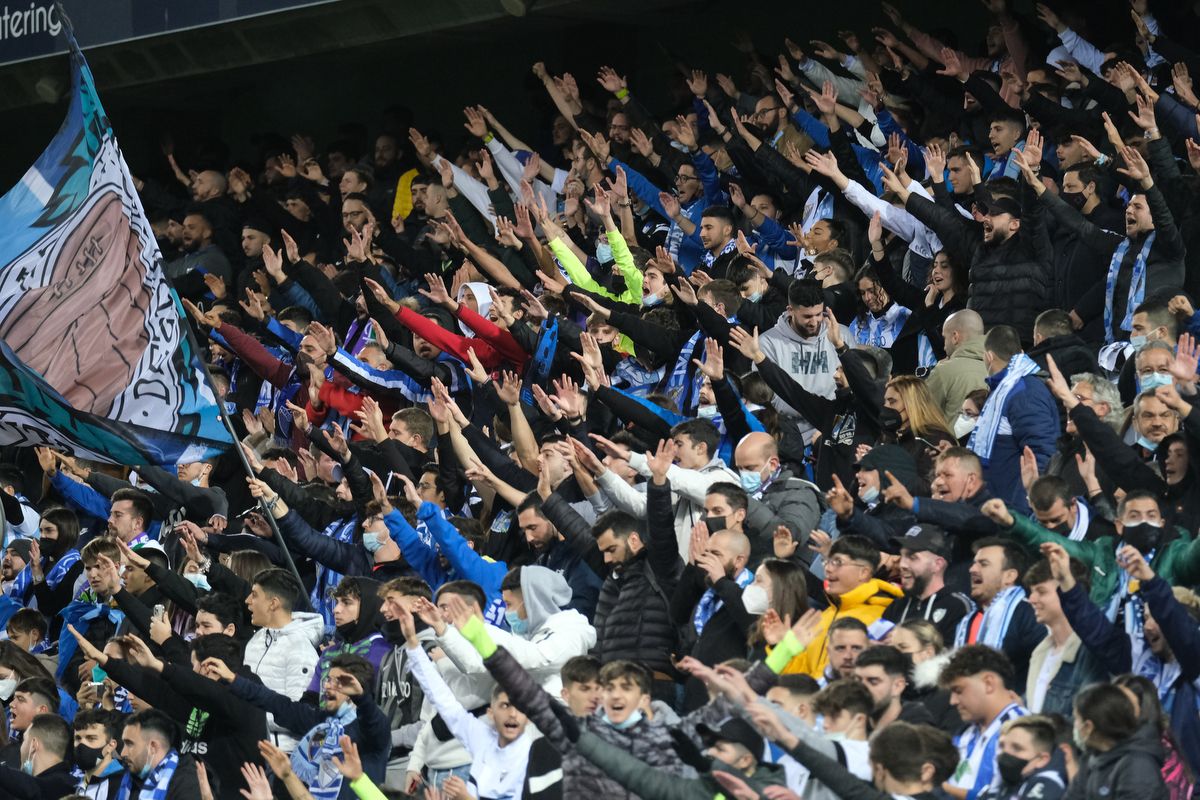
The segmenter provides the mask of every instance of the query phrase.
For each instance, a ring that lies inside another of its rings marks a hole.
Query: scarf
[[[1000,590],[984,611],[975,644],[983,644],[996,649],[1003,649],[1002,644],[1016,609],[1025,598],[1024,590],[1017,585]],[[956,644],[967,644],[973,614],[969,614],[960,621],[956,634]]]
[[[854,319],[849,327],[850,334],[858,344],[874,346],[883,349],[890,348],[910,315],[910,310],[893,302],[880,317],[869,312]]]
[[[1147,237],[1134,261],[1132,275],[1124,314],[1119,327],[1127,331],[1131,329],[1134,309],[1143,302],[1145,294],[1147,261],[1156,237],[1156,231],[1152,231]],[[1106,344],[1113,344],[1113,318],[1116,283],[1123,262],[1131,243],[1129,238],[1123,238],[1112,257],[1107,274],[1104,315],[1104,331]]]
[[[703,381],[703,375],[692,362],[698,351],[700,360],[705,359],[705,351],[703,347],[704,334],[698,329],[682,347],[674,367],[662,383],[661,390],[674,401],[684,415],[691,416],[698,402],[700,388]]]
[[[969,443],[969,448],[975,452],[986,465],[996,438],[1005,419],[1004,414],[1009,395],[1023,378],[1038,371],[1039,365],[1022,352],[1014,355],[1010,360],[1002,377],[987,399]]]
[[[344,349],[356,358],[365,345],[369,343],[375,339],[372,323],[370,319],[360,320],[356,318],[348,328],[344,343]]]
[[[179,764],[179,754],[173,748],[159,763],[145,780],[138,795],[139,800],[165,800],[170,782]],[[132,784],[132,774],[127,771],[123,778],[118,796],[119,800],[131,800]]]
[[[700,598],[693,616],[693,622],[697,635],[701,634],[704,627],[715,613],[723,607],[723,602],[711,587]],[[734,580],[743,589],[754,581],[754,574],[744,567]]]
[[[45,580],[50,589],[56,589],[69,571],[80,559],[80,552],[74,548],[62,555],[47,574]]]
[[[316,581],[310,593],[310,600],[315,610],[322,615],[325,634],[332,633],[336,627],[333,617],[333,609],[334,603],[331,599],[331,593],[341,580],[343,575],[326,566],[318,563]],[[330,537],[341,543],[352,543],[354,530],[357,524],[357,517],[353,516],[345,520],[335,520],[322,531],[322,535]]]
[[[736,250],[737,244],[736,239],[730,239],[718,254],[714,256],[711,252],[706,250],[702,259],[704,264],[709,267],[713,266],[717,259],[731,252]]]
[[[292,770],[308,788],[315,800],[335,800],[341,792],[342,775],[333,765],[331,758],[342,755],[339,739],[344,733],[345,727],[357,719],[357,710],[352,702],[346,701],[336,712],[309,731],[297,745],[290,757]]]
[[[27,602],[27,596],[32,586],[32,566],[27,564],[14,579],[7,591],[8,596],[22,603],[23,604]]]
[[[1076,499],[1077,518],[1068,535],[1069,539],[1073,541],[1083,541],[1088,531],[1090,523],[1090,508],[1082,497]]]
[[[552,317],[545,323],[539,336],[535,350],[526,373],[521,393],[521,401],[526,405],[534,405],[531,387],[535,384],[544,386],[549,376],[557,348],[559,328],[557,318]]]
[[[661,366],[654,369],[647,369],[632,358],[625,358],[617,364],[612,375],[614,385],[623,384],[622,388],[632,395],[643,398],[654,391],[665,373],[665,366]]]

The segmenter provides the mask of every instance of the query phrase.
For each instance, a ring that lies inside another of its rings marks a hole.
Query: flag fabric
[[[233,445],[185,324],[181,303],[164,276],[161,253],[98,95],[90,69],[68,28],[73,89],[67,117],[52,142],[17,184],[0,201],[0,445],[47,445],[87,458],[128,465],[167,465],[213,457]]]

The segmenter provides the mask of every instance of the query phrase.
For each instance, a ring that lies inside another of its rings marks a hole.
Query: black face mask
[[[880,411],[879,418],[880,427],[886,432],[893,433],[898,432],[903,422],[900,412],[894,409],[885,407]]]
[[[1030,761],[1021,759],[1009,753],[1000,753],[996,759],[997,767],[1004,785],[1010,787],[1019,785],[1023,779],[1022,773]]]
[[[710,535],[727,529],[726,516],[705,516],[704,521]]]
[[[76,764],[82,771],[87,772],[92,770],[100,763],[103,758],[103,748],[96,748],[87,746],[83,744],[76,744],[74,750],[74,759]]]
[[[1064,191],[1060,193],[1060,198],[1069,205],[1077,210],[1081,210],[1088,201],[1083,192],[1068,192]]]
[[[386,641],[391,644],[398,644],[404,641],[405,637],[400,625],[399,620],[387,620],[383,627],[383,633]]]
[[[1047,528],[1051,531],[1068,538],[1073,527],[1068,523],[1061,523],[1063,524]]]
[[[1163,528],[1154,526],[1144,522],[1133,525],[1124,526],[1122,537],[1125,543],[1137,549],[1143,556],[1147,556],[1158,547],[1164,532]]]

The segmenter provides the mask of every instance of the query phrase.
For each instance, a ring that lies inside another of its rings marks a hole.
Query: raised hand
[[[715,382],[723,379],[725,374],[723,358],[723,349],[716,339],[707,336],[705,340],[705,354],[704,359],[692,359],[699,371],[711,381]]]
[[[730,345],[744,356],[755,363],[761,363],[766,357],[760,346],[759,332],[757,326],[749,334],[742,327],[730,328]]]
[[[1139,151],[1132,147],[1125,146],[1121,149],[1120,154],[1126,165],[1125,168],[1118,168],[1117,171],[1140,185],[1143,189],[1149,189],[1153,182],[1149,167]]]
[[[944,46],[939,53],[939,58],[944,65],[942,69],[937,70],[937,74],[956,78],[965,82],[969,76],[969,73],[963,65],[958,53],[952,49]]]
[[[1025,446],[1022,452],[1020,462],[1020,469],[1023,487],[1028,491],[1033,483],[1039,478],[1039,469],[1035,455],[1029,446]]]
[[[602,66],[597,73],[597,82],[607,91],[614,94],[628,87],[627,79],[623,76],[619,76],[615,70],[609,66]]]
[[[839,477],[835,473],[833,477],[834,485],[826,494],[827,503],[835,512],[839,518],[844,519],[848,518],[852,515],[854,507],[854,499],[842,483]]]
[[[984,503],[980,510],[986,516],[998,525],[1004,528],[1008,528],[1013,525],[1014,520],[1005,503],[1001,498],[992,498]]]
[[[352,739],[346,735],[342,735],[339,739],[339,745],[342,751],[342,758],[333,757],[332,762],[335,767],[347,781],[354,781],[363,775],[363,768],[358,748]]]
[[[1042,554],[1049,562],[1052,574],[1058,583],[1060,589],[1064,592],[1070,591],[1075,585],[1075,580],[1070,568],[1070,558],[1063,545],[1053,542],[1044,542],[1039,548]]]
[[[906,510],[911,510],[914,505],[914,499],[912,495],[904,485],[889,471],[885,471],[884,475],[888,483],[882,494],[884,501]]]
[[[686,82],[689,88],[696,97],[701,98],[706,96],[708,88],[708,80],[707,73],[702,70],[694,69]]]
[[[650,470],[652,479],[656,485],[663,485],[666,481],[668,470],[672,466],[677,455],[677,448],[673,439],[669,438],[659,439],[655,452],[646,452],[647,465]]]

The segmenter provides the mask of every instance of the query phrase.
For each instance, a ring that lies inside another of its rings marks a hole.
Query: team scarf
[[[310,595],[310,600],[315,610],[322,615],[325,635],[336,631],[336,624],[333,618],[333,607],[332,592],[344,576],[326,566],[318,564],[316,580]],[[343,543],[352,543],[354,530],[358,522],[356,514],[348,518],[332,522],[322,531],[322,535],[331,537]]]
[[[45,580],[50,589],[56,589],[66,575],[80,559],[80,555],[79,551],[75,549],[71,549],[62,555],[46,575]]]
[[[708,622],[723,606],[723,602],[712,588],[708,588],[700,599],[693,617],[693,624],[698,635],[702,633],[703,629]],[[735,579],[739,587],[744,588],[754,581],[754,573],[744,568],[740,572]]]
[[[1087,534],[1090,524],[1091,509],[1083,498],[1079,497],[1076,501],[1077,518],[1068,535],[1068,538],[1073,541],[1083,541]]]
[[[1125,311],[1120,326],[1123,331],[1131,330],[1134,311],[1143,301],[1145,295],[1147,262],[1156,236],[1156,231],[1152,231],[1147,237],[1134,261],[1133,270]],[[1130,238],[1123,238],[1112,257],[1107,274],[1104,314],[1105,341],[1107,345],[1114,342],[1113,329],[1113,319],[1116,285],[1121,266],[1131,244]]]
[[[345,701],[335,714],[327,718],[308,732],[293,750],[290,760],[292,769],[309,790],[315,800],[334,800],[341,794],[342,776],[331,760],[342,755],[339,739],[344,733],[346,727],[357,719],[357,709],[351,701]]]
[[[902,329],[910,314],[910,310],[896,303],[892,303],[881,317],[868,312],[855,318],[849,326],[850,334],[858,344],[874,346],[883,349],[890,348]]]
[[[27,602],[27,597],[32,587],[32,566],[27,564],[15,578],[7,590],[6,594],[13,599],[17,600],[23,604]]]
[[[1000,590],[984,611],[975,644],[982,644],[1000,650],[1012,619],[1021,602],[1025,600],[1024,590],[1017,585]],[[956,631],[956,645],[964,645],[968,643],[971,624],[974,614],[968,614],[960,622]]]
[[[956,787],[967,790],[967,800],[975,800],[985,788],[991,785],[996,776],[996,754],[1000,732],[1004,724],[1011,719],[1028,715],[1028,711],[1016,703],[1011,703],[984,730],[974,724],[955,737],[954,743],[963,758],[949,782]]]
[[[364,347],[375,339],[372,321],[368,318],[363,321],[356,318],[348,327],[343,347],[356,358]]]
[[[521,393],[521,401],[527,405],[534,405],[532,386],[536,384],[545,388],[545,383],[549,377],[557,348],[559,330],[557,318],[552,317],[546,321],[539,336],[535,349],[525,376]]]
[[[714,256],[711,251],[706,250],[703,257],[703,262],[706,266],[711,267],[717,259],[737,249],[737,239],[730,239],[718,254]]]
[[[173,748],[159,763],[145,780],[138,795],[139,800],[165,800],[171,780],[179,764],[179,754]],[[132,774],[127,771],[123,778],[118,796],[119,800],[131,800],[132,784]]]
[[[975,452],[986,465],[1004,418],[1006,404],[1012,391],[1024,377],[1035,373],[1040,369],[1037,363],[1022,352],[1014,355],[1009,361],[1003,377],[987,399],[969,443],[969,448]]]
[[[665,373],[665,366],[661,366],[655,369],[648,369],[632,358],[625,358],[617,364],[612,376],[614,387],[621,385],[626,392],[637,397],[643,398],[654,391]]]
[[[672,399],[685,416],[692,416],[698,403],[699,392],[703,381],[703,375],[693,364],[693,358],[698,358],[703,361],[706,354],[703,346],[704,334],[698,329],[688,340],[681,349],[671,373],[665,377],[660,390]]]

